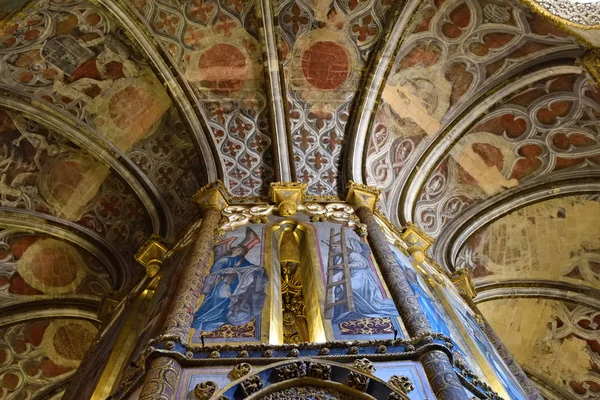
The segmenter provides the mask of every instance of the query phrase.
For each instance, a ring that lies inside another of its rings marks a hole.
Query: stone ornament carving
[[[196,399],[201,400],[207,400],[212,397],[217,390],[218,390],[218,386],[215,382],[211,381],[205,381],[195,386],[194,393]]]
[[[230,371],[229,376],[232,380],[236,380],[239,379],[244,376],[249,374],[252,370],[252,366],[250,364],[246,363],[241,363],[239,364],[238,364]]]
[[[389,380],[388,383],[392,386],[396,388],[406,394],[409,393],[415,389],[414,385],[408,377],[404,376],[393,375]]]
[[[350,387],[357,390],[364,392],[366,391],[370,381],[370,379],[368,376],[352,371],[348,375],[346,384]]]
[[[354,361],[354,368],[355,368],[366,373],[370,375],[373,375],[376,370],[375,366],[374,365],[371,361],[366,358],[361,358],[363,359],[358,359]]]
[[[279,381],[282,381],[296,378],[305,377],[307,373],[306,370],[306,364],[301,361],[290,364],[285,365],[275,368],[276,379]]]
[[[250,396],[252,394],[257,392],[262,389],[264,385],[261,379],[258,375],[255,375],[251,377],[242,382],[241,385],[243,391],[246,396]]]
[[[331,388],[318,387],[312,386],[296,386],[277,391],[277,392],[266,395],[261,399],[270,400],[294,400],[317,399],[352,400],[355,398],[350,395]]]
[[[321,363],[311,362],[308,364],[308,368],[307,375],[310,377],[325,380],[331,380],[331,366]]]

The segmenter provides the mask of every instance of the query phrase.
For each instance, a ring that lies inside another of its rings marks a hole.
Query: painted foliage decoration
[[[511,1],[479,1],[432,0],[421,2],[415,12],[415,17],[405,30],[408,35],[401,45],[382,93],[381,105],[377,109],[368,149],[366,168],[367,180],[383,190],[383,207],[387,210],[393,208],[391,192],[404,181],[396,179],[399,173],[406,174],[405,166],[417,157],[448,124],[475,99],[512,75],[521,71],[525,65],[556,57],[567,52],[581,53],[581,49],[559,29],[525,7]]]
[[[263,225],[250,225],[230,233],[213,247],[213,255],[210,271],[204,280],[203,295],[199,300],[192,325],[191,338],[191,343],[201,343],[200,335],[210,341],[240,341],[245,342],[260,341],[263,327],[262,314],[265,302],[269,276],[264,266],[264,241],[262,237]]]
[[[273,180],[271,141],[268,131],[269,124],[263,67],[262,50],[259,37],[255,2],[244,0],[195,0],[181,3],[177,7],[167,0],[138,0],[134,5],[142,18],[168,52],[174,64],[181,69],[183,77],[191,86],[195,95],[195,99],[203,114],[226,171],[226,182],[231,193],[237,196],[258,196],[267,194],[269,182]]]
[[[441,160],[421,191],[416,208],[417,223],[427,232],[433,235],[438,235],[443,226],[460,214],[467,206],[494,196],[501,192],[536,179],[573,175],[586,171],[597,171],[600,164],[600,146],[598,142],[598,119],[600,115],[600,94],[588,77],[578,75],[561,75],[541,80],[515,93],[478,120],[476,124],[453,146],[448,155]]]
[[[280,53],[284,67],[288,112],[291,128],[292,145],[294,150],[294,161],[298,180],[308,184],[307,193],[317,195],[329,195],[338,193],[343,186],[340,177],[342,147],[353,102],[357,95],[370,54],[381,35],[386,21],[386,14],[392,4],[392,0],[319,0],[311,1],[287,0],[279,2]]]
[[[85,320],[75,319],[43,319],[0,328],[0,398],[8,400],[26,399],[30,398],[42,389],[57,387],[73,374],[91,345],[98,331],[97,327],[92,323]]]

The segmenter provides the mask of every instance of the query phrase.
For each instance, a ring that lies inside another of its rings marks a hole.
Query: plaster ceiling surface
[[[431,255],[451,273],[458,268],[472,269],[482,310],[531,375],[554,398],[592,398],[598,394],[597,354],[581,344],[597,333],[599,236],[600,94],[583,66],[599,62],[588,48],[600,43],[594,3],[540,2],[501,0],[128,0],[44,0],[38,1],[10,0],[0,4],[0,298],[0,328],[5,334],[0,346],[0,399],[14,399],[26,393],[59,396],[81,358],[47,346],[50,335],[61,335],[52,343],[68,343],[76,332],[103,330],[96,311],[104,294],[122,298],[144,273],[131,257],[149,235],[158,234],[172,242],[198,217],[191,195],[204,184],[220,178],[239,202],[265,201],[271,181],[306,182],[308,194],[328,199],[343,197],[348,179],[382,188],[379,206],[393,223],[415,222],[436,239]],[[559,328],[574,311],[588,318],[581,332],[549,339],[551,321]],[[572,350],[573,365],[558,366],[551,360]],[[55,264],[66,259],[75,266],[58,274]],[[546,310],[534,319],[518,321],[537,307]],[[515,322],[505,327],[500,316],[509,310]],[[57,313],[41,312],[50,303]],[[567,367],[570,380],[559,378]]]

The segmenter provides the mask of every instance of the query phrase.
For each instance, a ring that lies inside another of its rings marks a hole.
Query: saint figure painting
[[[352,238],[348,238],[345,246],[338,244],[331,245],[331,250],[338,254],[334,257],[332,266],[335,270],[332,282],[344,280],[343,271],[337,267],[342,264],[343,258],[339,253],[346,252],[350,276],[354,306],[354,311],[349,311],[346,304],[341,304],[334,307],[332,323],[338,323],[348,320],[353,320],[366,317],[373,318],[379,318],[389,316],[398,316],[399,314],[391,298],[384,298],[378,283],[378,279],[369,262],[371,251],[368,245]],[[346,295],[342,286],[335,286],[335,302],[339,301]]]
[[[214,246],[214,261],[209,274],[205,280],[203,290],[205,297],[199,309],[195,312],[192,327],[197,331],[212,332],[227,324],[234,326],[240,326],[249,322],[254,318],[260,319],[266,295],[265,290],[268,280],[265,268],[254,264],[246,259],[248,252],[256,245],[260,243],[260,238],[251,228],[247,226],[244,239],[236,245],[232,245],[239,237],[233,236],[218,243]]]

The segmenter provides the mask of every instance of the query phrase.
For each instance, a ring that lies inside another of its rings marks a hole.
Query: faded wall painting
[[[4,400],[14,400],[29,399],[40,390],[52,387],[57,388],[69,377],[74,373],[98,333],[97,327],[89,321],[77,319],[42,319],[34,321],[0,328],[0,397]]]
[[[328,223],[314,223],[317,232],[319,252],[321,258],[322,280],[325,288],[324,317],[331,326],[334,340],[347,339],[382,338],[391,339],[397,331],[398,338],[404,336],[398,312],[380,276],[379,271],[368,243],[353,230],[340,224]]]
[[[24,301],[31,296],[38,298],[52,298],[68,296],[90,296],[98,298],[111,290],[112,284],[104,266],[94,257],[86,251],[67,242],[49,237],[8,230],[0,231],[0,301],[3,306]]]
[[[242,342],[257,341],[261,338],[262,316],[269,276],[264,266],[263,257],[264,238],[262,237],[264,225],[250,225],[227,234],[224,239],[214,245],[210,271],[205,279],[202,291],[203,296],[199,299],[192,326],[191,343],[201,343],[201,337],[210,342],[227,341],[235,341]]]

